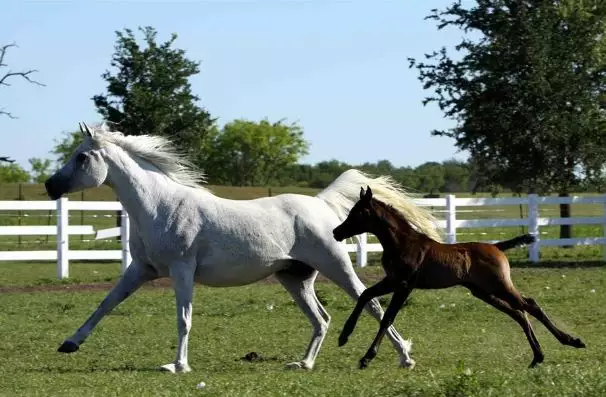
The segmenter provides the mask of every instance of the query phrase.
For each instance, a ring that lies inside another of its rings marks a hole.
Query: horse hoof
[[[338,346],[341,347],[345,345],[348,341],[348,337],[342,336],[340,336],[338,340]]]
[[[298,361],[300,362],[295,362],[287,363],[286,366],[287,369],[297,370],[298,369],[303,369],[310,370],[314,367],[303,361]]]
[[[361,359],[359,365],[359,369],[364,369],[368,367],[368,363],[365,359]]]
[[[71,353],[75,352],[79,349],[79,345],[71,341],[65,341],[57,350],[58,352],[67,353]]]
[[[409,358],[410,359],[405,359],[401,360],[400,365],[401,368],[407,368],[412,370],[415,367],[416,363],[413,359]]]
[[[187,364],[184,365],[180,364],[171,363],[161,366],[160,369],[161,371],[175,374],[178,373],[186,373],[191,372],[191,367]]]

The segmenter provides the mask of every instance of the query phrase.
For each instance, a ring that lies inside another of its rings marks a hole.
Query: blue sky
[[[19,46],[8,54],[5,60],[13,70],[35,68],[39,70],[35,77],[47,87],[39,87],[15,80],[12,87],[0,87],[0,106],[14,113],[19,119],[0,118],[0,154],[9,155],[26,167],[30,157],[52,157],[49,151],[62,132],[76,129],[79,120],[92,123],[101,121],[90,97],[104,92],[105,85],[100,76],[108,68],[115,41],[115,31],[145,25],[155,26],[162,41],[173,31],[179,35],[176,46],[185,49],[189,58],[202,61],[200,74],[192,79],[193,91],[201,97],[201,104],[223,124],[235,118],[299,121],[311,145],[310,152],[302,161],[311,163],[334,158],[354,164],[387,159],[397,165],[415,166],[427,161],[441,161],[452,157],[465,158],[464,153],[458,153],[452,139],[430,136],[430,130],[452,126],[435,105],[422,107],[423,91],[415,70],[408,69],[407,57],[419,57],[443,45],[451,46],[460,40],[462,33],[450,31],[438,32],[433,22],[422,20],[430,9],[446,7],[452,0],[402,1],[268,1],[127,1],[115,2],[31,1],[5,1],[0,33],[0,43],[16,42]]]

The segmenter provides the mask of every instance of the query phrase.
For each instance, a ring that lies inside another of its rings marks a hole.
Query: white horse
[[[273,274],[289,293],[312,324],[313,334],[303,360],[286,364],[290,368],[312,369],[329,325],[330,317],[316,296],[314,282],[319,271],[357,301],[365,287],[356,275],[345,246],[333,239],[332,230],[343,221],[358,197],[360,186],[371,186],[376,196],[398,208],[422,232],[440,240],[436,222],[429,212],[415,206],[403,190],[388,177],[372,178],[356,170],[347,170],[315,197],[295,194],[288,194],[252,200],[230,200],[218,197],[199,185],[203,178],[173,147],[167,139],[157,136],[126,136],[102,126],[92,128],[81,122],[84,140],[66,164],[45,182],[48,197],[55,200],[68,193],[106,184],[114,190],[131,219],[130,240],[132,261],[121,278],[83,325],[59,347],[58,352],[71,353],[77,351],[100,320],[147,281],[162,277],[170,277],[176,295],[178,346],[175,361],[160,368],[173,373],[191,371],[188,362],[188,339],[191,327],[193,286],[195,282],[214,287],[238,286],[256,282]],[[388,336],[399,355],[401,366],[411,368],[415,365],[409,354],[411,344],[390,327]],[[366,308],[379,322],[383,314],[380,304],[374,299]]]

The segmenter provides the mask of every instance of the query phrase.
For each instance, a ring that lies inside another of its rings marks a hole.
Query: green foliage
[[[56,162],[58,166],[64,165],[69,159],[76,148],[82,143],[83,137],[80,131],[70,133],[66,132],[63,133],[63,138],[59,140],[55,140],[55,145],[52,152],[56,157]]]
[[[31,174],[32,182],[37,183],[43,183],[50,177],[51,173],[51,162],[49,159],[31,158],[30,157],[29,162],[32,170]]]
[[[107,83],[107,94],[97,95],[92,98],[98,111],[106,121],[115,124],[117,129],[128,135],[152,134],[168,136],[182,150],[190,154],[193,160],[199,162],[198,156],[213,122],[208,112],[197,105],[199,98],[192,93],[189,79],[199,73],[199,63],[186,58],[184,50],[172,48],[178,36],[173,33],[167,41],[158,44],[156,30],[150,26],[138,29],[143,34],[144,48],[139,44],[132,30],[126,29],[122,32],[116,32],[117,40],[111,64],[115,72],[107,71],[101,76]]]
[[[30,181],[31,177],[29,173],[16,163],[6,164],[0,164],[0,183],[27,183]]]
[[[211,181],[239,186],[260,185],[267,185],[274,181],[285,168],[295,165],[301,157],[308,152],[308,145],[303,136],[303,129],[295,123],[286,125],[282,120],[271,124],[267,119],[257,122],[239,119],[226,124],[221,131],[217,133],[207,147],[210,152],[205,166],[209,171],[209,177]]]
[[[417,69],[424,89],[434,91],[423,103],[436,103],[446,115],[457,122],[453,129],[433,131],[432,134],[453,138],[459,148],[469,151],[486,179],[514,190],[553,191],[566,192],[583,182],[601,183],[603,165],[606,160],[606,91],[606,3],[601,1],[538,1],[520,0],[498,1],[479,0],[476,4],[468,5],[458,1],[443,10],[434,9],[427,18],[436,22],[438,29],[453,27],[469,35],[454,48],[459,53],[454,56],[444,47],[426,55],[425,63],[411,60],[411,66]]]

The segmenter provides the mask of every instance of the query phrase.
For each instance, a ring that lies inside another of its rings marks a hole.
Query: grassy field
[[[346,347],[337,348],[337,336],[354,302],[330,282],[317,282],[318,293],[332,317],[331,326],[313,372],[284,370],[284,363],[300,359],[309,340],[311,329],[306,319],[281,287],[269,281],[248,286],[224,289],[197,287],[195,293],[193,327],[190,340],[190,363],[195,372],[178,376],[157,372],[157,367],[174,359],[176,343],[174,299],[172,290],[161,287],[147,287],[142,289],[101,322],[78,353],[65,355],[54,352],[59,344],[76,329],[107,293],[83,284],[95,283],[104,290],[118,276],[119,264],[74,263],[70,268],[74,277],[66,286],[54,279],[54,265],[46,263],[0,263],[0,373],[0,395],[39,396],[342,396],[478,396],[605,396],[606,388],[604,345],[606,341],[605,309],[606,267],[513,268],[513,278],[520,290],[536,299],[561,328],[583,339],[588,348],[577,350],[560,345],[538,322],[532,321],[546,356],[545,363],[534,369],[526,368],[533,357],[522,330],[509,318],[472,297],[463,288],[435,291],[415,291],[406,307],[396,320],[396,326],[404,336],[413,339],[413,354],[418,366],[412,371],[397,368],[397,356],[388,341],[384,341],[378,356],[367,370],[357,370],[357,362],[369,345],[377,329],[377,323],[365,313]],[[369,267],[359,271],[366,285],[381,275],[381,268]],[[264,357],[264,361],[249,363],[238,359],[253,350]],[[206,383],[204,390],[197,390],[196,385],[202,381]]]
[[[288,192],[315,195],[319,189],[288,187],[276,188],[252,187],[209,186],[218,196],[235,199],[249,199]],[[602,246],[579,246],[574,248],[545,247],[541,249],[541,259],[562,261],[597,260],[604,258],[604,250]],[[459,219],[524,218],[528,216],[526,206],[478,206],[476,207],[460,207],[458,215]],[[527,232],[526,228],[520,227],[502,228],[462,228],[457,230],[457,240],[462,241],[485,240],[502,240]],[[29,211],[22,213],[15,211],[0,211],[0,225],[51,225],[55,223],[55,217],[52,211]],[[56,245],[55,237],[25,236],[3,236],[0,242],[0,250],[53,249]],[[93,225],[97,230],[116,226],[115,213],[99,211],[71,211],[69,223],[77,225]],[[48,200],[42,185],[28,185],[6,184],[0,186],[0,200],[15,200],[20,197],[25,200]],[[71,236],[70,247],[74,249],[119,249],[119,244],[114,240],[93,240],[94,236]],[[70,200],[116,200],[113,193],[108,187],[104,187],[70,195]],[[573,237],[603,237],[605,228],[601,225],[575,225],[573,229]],[[603,205],[572,205],[572,216],[579,217],[603,216]],[[540,227],[541,239],[559,238],[559,226]],[[559,209],[557,205],[545,205],[540,207],[540,217],[559,217]],[[522,260],[528,257],[527,249],[519,249],[511,252],[511,259]],[[472,197],[470,193],[457,193],[461,197]],[[437,209],[436,216],[442,218],[444,214]],[[473,197],[488,197],[488,194],[478,194]],[[498,197],[506,197],[511,195],[503,194]]]

